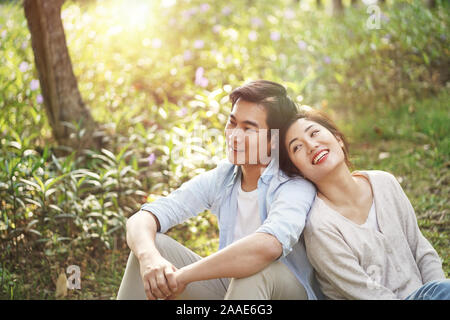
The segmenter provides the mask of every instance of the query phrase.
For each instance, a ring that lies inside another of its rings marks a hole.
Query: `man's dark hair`
[[[239,98],[240,99],[250,102],[256,103],[264,107],[266,111],[266,121],[269,129],[281,129],[286,121],[295,116],[298,110],[297,106],[288,96],[285,87],[275,82],[264,80],[255,80],[233,90],[229,96],[232,104],[232,109]]]

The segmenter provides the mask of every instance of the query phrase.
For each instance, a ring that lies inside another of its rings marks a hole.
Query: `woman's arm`
[[[427,239],[424,237],[419,228],[415,212],[408,198],[400,185],[394,176],[390,175],[392,182],[396,191],[396,195],[401,204],[402,210],[399,212],[405,234],[412,253],[421,273],[423,284],[433,280],[446,279],[442,267],[442,262],[436,251]]]

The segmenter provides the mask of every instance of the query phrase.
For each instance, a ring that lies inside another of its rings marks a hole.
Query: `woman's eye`
[[[301,146],[302,145],[298,145],[294,147],[293,150],[294,153],[299,150],[300,150]]]
[[[320,130],[315,130],[311,133],[311,137],[316,136],[319,131]]]

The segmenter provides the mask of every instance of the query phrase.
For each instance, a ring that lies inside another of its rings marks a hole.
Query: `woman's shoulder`
[[[391,173],[386,171],[378,170],[357,170],[351,174],[356,175],[360,174],[366,176],[371,181],[372,185],[380,186],[395,185],[399,185],[399,182],[397,178]]]
[[[336,216],[331,211],[332,209],[330,208],[316,195],[315,199],[313,203],[309,212],[306,224],[305,229],[311,231],[319,229],[323,229],[332,228],[336,223]]]

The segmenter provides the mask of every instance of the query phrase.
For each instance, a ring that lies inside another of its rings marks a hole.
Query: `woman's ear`
[[[344,143],[342,139],[338,136],[336,136],[336,138],[338,142],[342,149],[343,147],[344,149]]]

